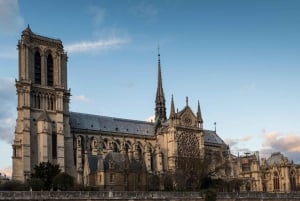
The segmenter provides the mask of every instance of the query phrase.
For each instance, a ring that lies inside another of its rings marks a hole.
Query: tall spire
[[[202,127],[203,121],[201,112],[200,105],[199,101],[198,100],[198,105],[197,116],[197,120],[200,125],[200,127]]]
[[[165,98],[164,95],[162,83],[161,68],[160,58],[159,47],[158,48],[158,72],[157,89],[156,97],[155,104],[156,102],[155,113],[155,119],[159,119],[160,121],[164,121],[167,119],[166,116]]]
[[[171,103],[170,115],[169,119],[173,118],[175,114],[175,108],[174,103],[173,96],[172,94]]]

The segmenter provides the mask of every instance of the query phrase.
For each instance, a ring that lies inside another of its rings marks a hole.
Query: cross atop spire
[[[160,60],[160,46],[158,44],[158,56]]]

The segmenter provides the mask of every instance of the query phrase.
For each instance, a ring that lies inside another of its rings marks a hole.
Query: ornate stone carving
[[[181,131],[176,134],[177,141],[178,145],[178,154],[179,156],[188,157],[199,157],[200,155],[199,144],[199,140],[196,134],[192,132],[188,131]]]

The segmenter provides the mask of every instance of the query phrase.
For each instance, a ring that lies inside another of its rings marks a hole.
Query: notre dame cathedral
[[[232,178],[247,175],[243,187],[249,185],[252,190],[272,190],[274,186],[272,182],[273,172],[268,173],[270,182],[263,186],[263,178],[259,172],[259,165],[253,165],[245,166],[243,162],[248,161],[254,164],[258,164],[259,158],[255,155],[250,160],[233,156],[230,152],[228,147],[215,131],[203,129],[203,121],[199,101],[194,113],[186,97],[186,106],[181,110],[175,110],[174,100],[172,96],[169,115],[167,117],[161,72],[160,55],[158,55],[158,76],[155,103],[155,122],[149,122],[73,112],[69,111],[69,105],[71,93],[67,85],[67,55],[63,47],[62,41],[38,35],[32,32],[29,26],[22,33],[21,38],[18,43],[19,59],[19,74],[16,86],[18,100],[17,105],[18,116],[16,121],[15,136],[13,144],[13,170],[12,179],[24,182],[32,175],[34,166],[42,162],[49,162],[60,165],[61,170],[73,176],[78,184],[82,184],[86,186],[94,186],[102,190],[161,190],[171,186],[175,188],[180,182],[187,186],[192,185],[195,178],[194,170],[200,169],[206,156],[216,152],[218,157],[211,155],[212,164],[204,168],[216,169],[218,163],[228,161],[227,165],[215,172],[213,176],[220,178]],[[298,177],[294,182],[299,183],[299,170],[294,168],[294,173]],[[276,183],[276,188],[283,189],[280,183]],[[283,160],[286,164],[290,164],[287,160]],[[247,167],[244,173],[242,167]],[[256,174],[249,174],[252,170]]]

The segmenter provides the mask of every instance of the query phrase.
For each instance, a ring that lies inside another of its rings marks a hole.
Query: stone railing
[[[132,201],[136,200],[143,201],[149,201],[153,200],[166,201],[170,200],[177,201],[204,201],[204,198],[200,192],[149,192],[137,191],[139,192],[131,191],[124,192],[94,191],[19,191],[0,191],[0,201],[4,200],[19,201],[25,201],[30,200],[37,201],[41,201],[45,200],[50,201],[60,200],[85,201],[102,201],[115,200],[122,201],[127,200]],[[274,193],[250,192],[248,193],[244,192],[242,193],[218,193],[217,197],[217,201],[273,201],[293,201],[300,200],[300,193]]]
[[[217,196],[217,200],[254,200],[252,201],[261,200],[273,200],[277,201],[286,200],[292,200],[297,201],[295,200],[300,200],[300,192],[284,193],[276,193],[256,192],[243,192],[233,193],[229,193],[225,192],[227,193],[218,193]]]
[[[171,199],[176,200],[184,200],[188,198],[192,198],[192,200],[198,200],[202,201],[203,200],[200,192],[153,192],[135,191],[119,192],[111,191],[113,192],[105,191],[18,191],[0,191],[0,200],[167,200]]]

